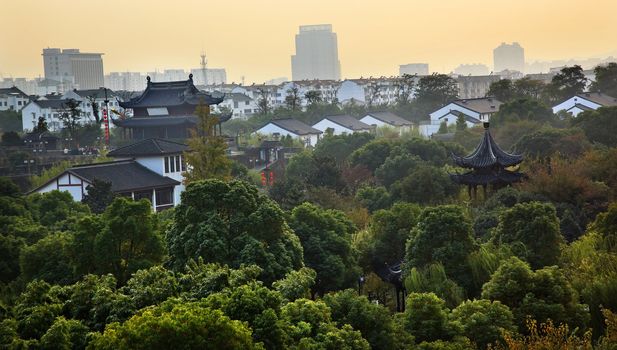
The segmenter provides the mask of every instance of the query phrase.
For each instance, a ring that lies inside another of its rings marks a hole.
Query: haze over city
[[[0,57],[0,74],[4,77],[42,77],[41,49],[46,47],[79,48],[84,52],[103,52],[105,73],[117,71],[152,71],[156,69],[175,68],[187,69],[199,67],[199,55],[203,50],[208,54],[209,67],[221,67],[227,69],[227,82],[261,82],[278,77],[291,77],[290,56],[294,54],[294,38],[300,25],[329,23],[337,35],[342,78],[398,74],[399,65],[414,62],[428,62],[432,71],[449,72],[462,63],[481,63],[492,68],[492,50],[502,42],[519,42],[525,49],[525,61],[617,56],[615,37],[617,30],[617,2],[609,0],[525,0],[505,3],[488,0],[446,0],[437,2],[387,0],[378,2],[361,0],[349,1],[237,1],[233,3],[184,0],[175,1],[171,7],[168,1],[129,1],[111,0],[103,2],[64,0],[49,2],[28,0],[3,4],[3,21],[5,28],[15,28],[14,34],[4,36]],[[593,26],[584,24],[593,13]],[[24,26],[24,13],[30,23],[35,25]]]

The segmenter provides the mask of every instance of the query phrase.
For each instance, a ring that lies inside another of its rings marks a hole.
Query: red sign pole
[[[107,147],[109,144],[109,128],[108,111],[106,107],[104,110],[103,108],[103,117],[105,132],[105,140]]]

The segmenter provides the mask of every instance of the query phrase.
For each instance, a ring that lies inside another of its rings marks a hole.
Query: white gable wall
[[[349,134],[351,134],[355,132],[351,129],[347,128],[331,121],[327,119],[323,119],[317,123],[312,127],[325,133],[328,128],[332,129],[334,135],[340,135],[344,133]]]
[[[46,185],[37,190],[36,189],[36,193],[45,193],[50,192],[54,190],[64,191],[68,192],[72,196],[75,201],[81,201],[83,197],[87,192],[86,187],[91,183],[86,182],[75,176],[67,172],[65,172],[57,178]]]
[[[306,140],[309,140],[309,146],[315,146],[319,139],[319,134],[299,135],[282,128],[272,123],[269,123],[264,126],[256,131],[255,133],[267,135],[279,134],[281,136],[285,136],[289,135],[294,138],[301,140],[302,142],[306,144]]]
[[[467,115],[475,118],[480,120],[480,114],[476,112],[466,108],[454,103],[450,103],[435,111],[429,114],[432,123],[441,123],[440,118],[445,115],[449,113],[453,110],[459,111]]]
[[[386,126],[393,127],[395,126],[393,126],[380,120],[373,117],[369,115],[367,115],[360,119],[360,121],[366,124],[378,127]]]
[[[347,80],[342,82],[337,92],[337,97],[338,101],[347,101],[353,99],[356,101],[366,102],[365,97],[364,88],[358,84],[352,81]]]
[[[591,109],[595,110],[601,107],[601,105],[583,98],[579,96],[573,96],[567,100],[557,105],[552,107],[553,113],[557,113],[560,111],[565,110],[571,112],[574,116],[583,111],[579,108],[571,109],[577,104],[583,105]]]

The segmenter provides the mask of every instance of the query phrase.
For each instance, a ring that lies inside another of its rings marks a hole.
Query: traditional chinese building
[[[456,165],[471,170],[463,174],[450,174],[451,179],[458,184],[467,185],[469,194],[471,198],[475,198],[477,193],[477,187],[482,185],[485,195],[489,184],[492,189],[498,189],[522,180],[526,176],[512,168],[520,164],[523,159],[522,155],[511,154],[504,151],[498,146],[492,137],[489,130],[489,123],[485,121],[484,125],[485,131],[482,140],[473,152],[467,156],[463,157],[453,155],[453,159]]]
[[[126,102],[120,102],[120,107],[132,110],[132,118],[114,120],[115,125],[124,129],[125,137],[134,140],[153,138],[172,139],[185,139],[189,136],[189,130],[197,125],[196,108],[202,103],[209,106],[221,103],[225,97],[214,97],[210,94],[198,90],[193,83],[193,77],[191,73],[188,80],[184,81],[154,82],[147,76],[147,87],[141,95]],[[226,118],[220,118],[220,123],[232,116],[226,116]]]

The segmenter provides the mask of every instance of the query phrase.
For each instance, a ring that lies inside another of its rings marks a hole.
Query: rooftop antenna
[[[207,62],[206,53],[203,51],[202,51],[200,56],[201,58],[201,60],[200,64],[202,72],[204,83],[204,85],[208,86],[207,71]]]
[[[245,84],[245,76],[241,76],[241,85],[244,86]]]

